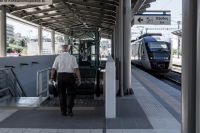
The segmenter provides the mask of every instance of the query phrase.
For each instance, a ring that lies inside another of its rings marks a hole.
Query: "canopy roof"
[[[173,31],[172,34],[182,37],[182,30],[175,30],[177,31]]]
[[[7,6],[7,12],[13,15],[33,23],[44,26],[51,29],[64,34],[68,34],[74,36],[79,36],[83,34],[87,33],[87,36],[93,36],[93,34],[89,31],[100,30],[101,36],[105,36],[109,37],[112,33],[112,31],[116,21],[116,9],[119,4],[119,0],[53,0],[53,5],[21,5],[15,6],[13,5]],[[132,8],[133,12],[143,12],[146,8],[150,7],[149,3],[156,0],[132,0]]]

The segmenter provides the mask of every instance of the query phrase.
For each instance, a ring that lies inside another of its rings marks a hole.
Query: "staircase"
[[[10,97],[26,97],[26,95],[21,86],[13,70],[11,69],[13,68],[0,68],[0,100],[9,98]]]

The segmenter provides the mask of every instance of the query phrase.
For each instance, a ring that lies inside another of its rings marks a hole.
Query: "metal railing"
[[[49,87],[48,89],[49,77],[50,71],[51,69],[49,68],[45,68],[47,69],[43,69],[37,72],[37,96],[44,100],[48,99],[50,95],[49,94]]]
[[[1,96],[5,96],[18,97],[25,97],[26,95],[24,91],[13,70],[11,69],[13,68],[0,68],[0,92]]]

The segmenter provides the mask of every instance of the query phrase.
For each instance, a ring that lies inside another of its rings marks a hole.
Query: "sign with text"
[[[28,5],[50,5],[54,2],[51,0],[0,0],[0,5],[23,5],[21,4]]]
[[[171,15],[167,14],[141,14],[137,15],[138,14],[134,15],[134,24],[143,25],[171,25]]]

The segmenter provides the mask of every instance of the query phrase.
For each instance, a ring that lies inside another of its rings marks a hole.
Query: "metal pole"
[[[6,11],[5,6],[1,6],[0,9],[0,57],[5,57],[6,55],[6,40],[7,42],[6,33]]]
[[[115,55],[115,45],[116,47],[115,42],[115,28],[113,30],[112,37],[111,50],[111,54],[114,61]]]
[[[198,9],[196,10],[198,10],[197,13],[198,11],[197,18],[197,59],[196,74],[196,113],[197,111],[196,118],[196,133],[199,133],[200,131],[200,125],[199,127],[200,123],[200,70],[199,72],[200,64],[200,7],[199,9],[200,5],[200,0],[198,0],[198,4],[197,5]]]
[[[124,55],[123,53],[124,57],[123,63],[124,77],[123,75],[124,79],[124,92],[125,94],[129,94],[131,89],[131,53],[130,49],[132,48],[130,48],[131,42],[131,0],[124,0]]]
[[[120,50],[119,45],[119,14],[120,16],[119,11],[119,5],[116,10],[116,18],[115,33],[115,48],[114,46],[115,50],[115,59],[114,57],[116,64],[116,91],[119,96],[120,88],[119,90],[120,86],[119,88],[119,81],[120,71],[119,67],[120,69],[119,64],[119,48]]]
[[[147,35],[148,29],[149,28],[145,28],[146,32]]]
[[[180,52],[180,36],[178,36],[178,58],[179,60]],[[179,30],[180,28],[181,21],[177,21],[178,27]]]
[[[119,84],[120,92],[120,96],[124,96],[124,92],[123,87],[124,89],[123,82],[123,78],[124,74],[122,73],[124,73],[123,64],[124,63],[123,60],[124,59],[123,56],[123,48],[124,50],[123,44],[124,46],[123,42],[124,44],[123,39],[124,30],[123,27],[124,29],[123,24],[123,8],[124,10],[123,4],[123,0],[120,0],[119,5]]]
[[[196,34],[197,28],[197,0],[183,0],[183,39],[182,44],[183,42],[182,49],[182,99],[182,133],[195,133],[196,128],[195,123],[196,125],[196,64],[197,36],[197,32]]]
[[[99,67],[100,63],[100,36],[99,31],[96,31],[95,34],[95,40],[98,40],[96,46],[97,62],[96,66]]]
[[[53,29],[51,33],[52,43],[52,54],[55,54],[55,31]]]
[[[43,29],[41,25],[39,26],[38,27],[38,41],[39,51],[39,55],[42,55],[43,45],[42,35],[42,31]]]
[[[119,11],[119,7],[117,7],[116,12],[116,19],[115,32],[115,58],[116,64],[118,62],[119,58],[119,14],[120,16]],[[118,68],[117,71],[118,73]]]

